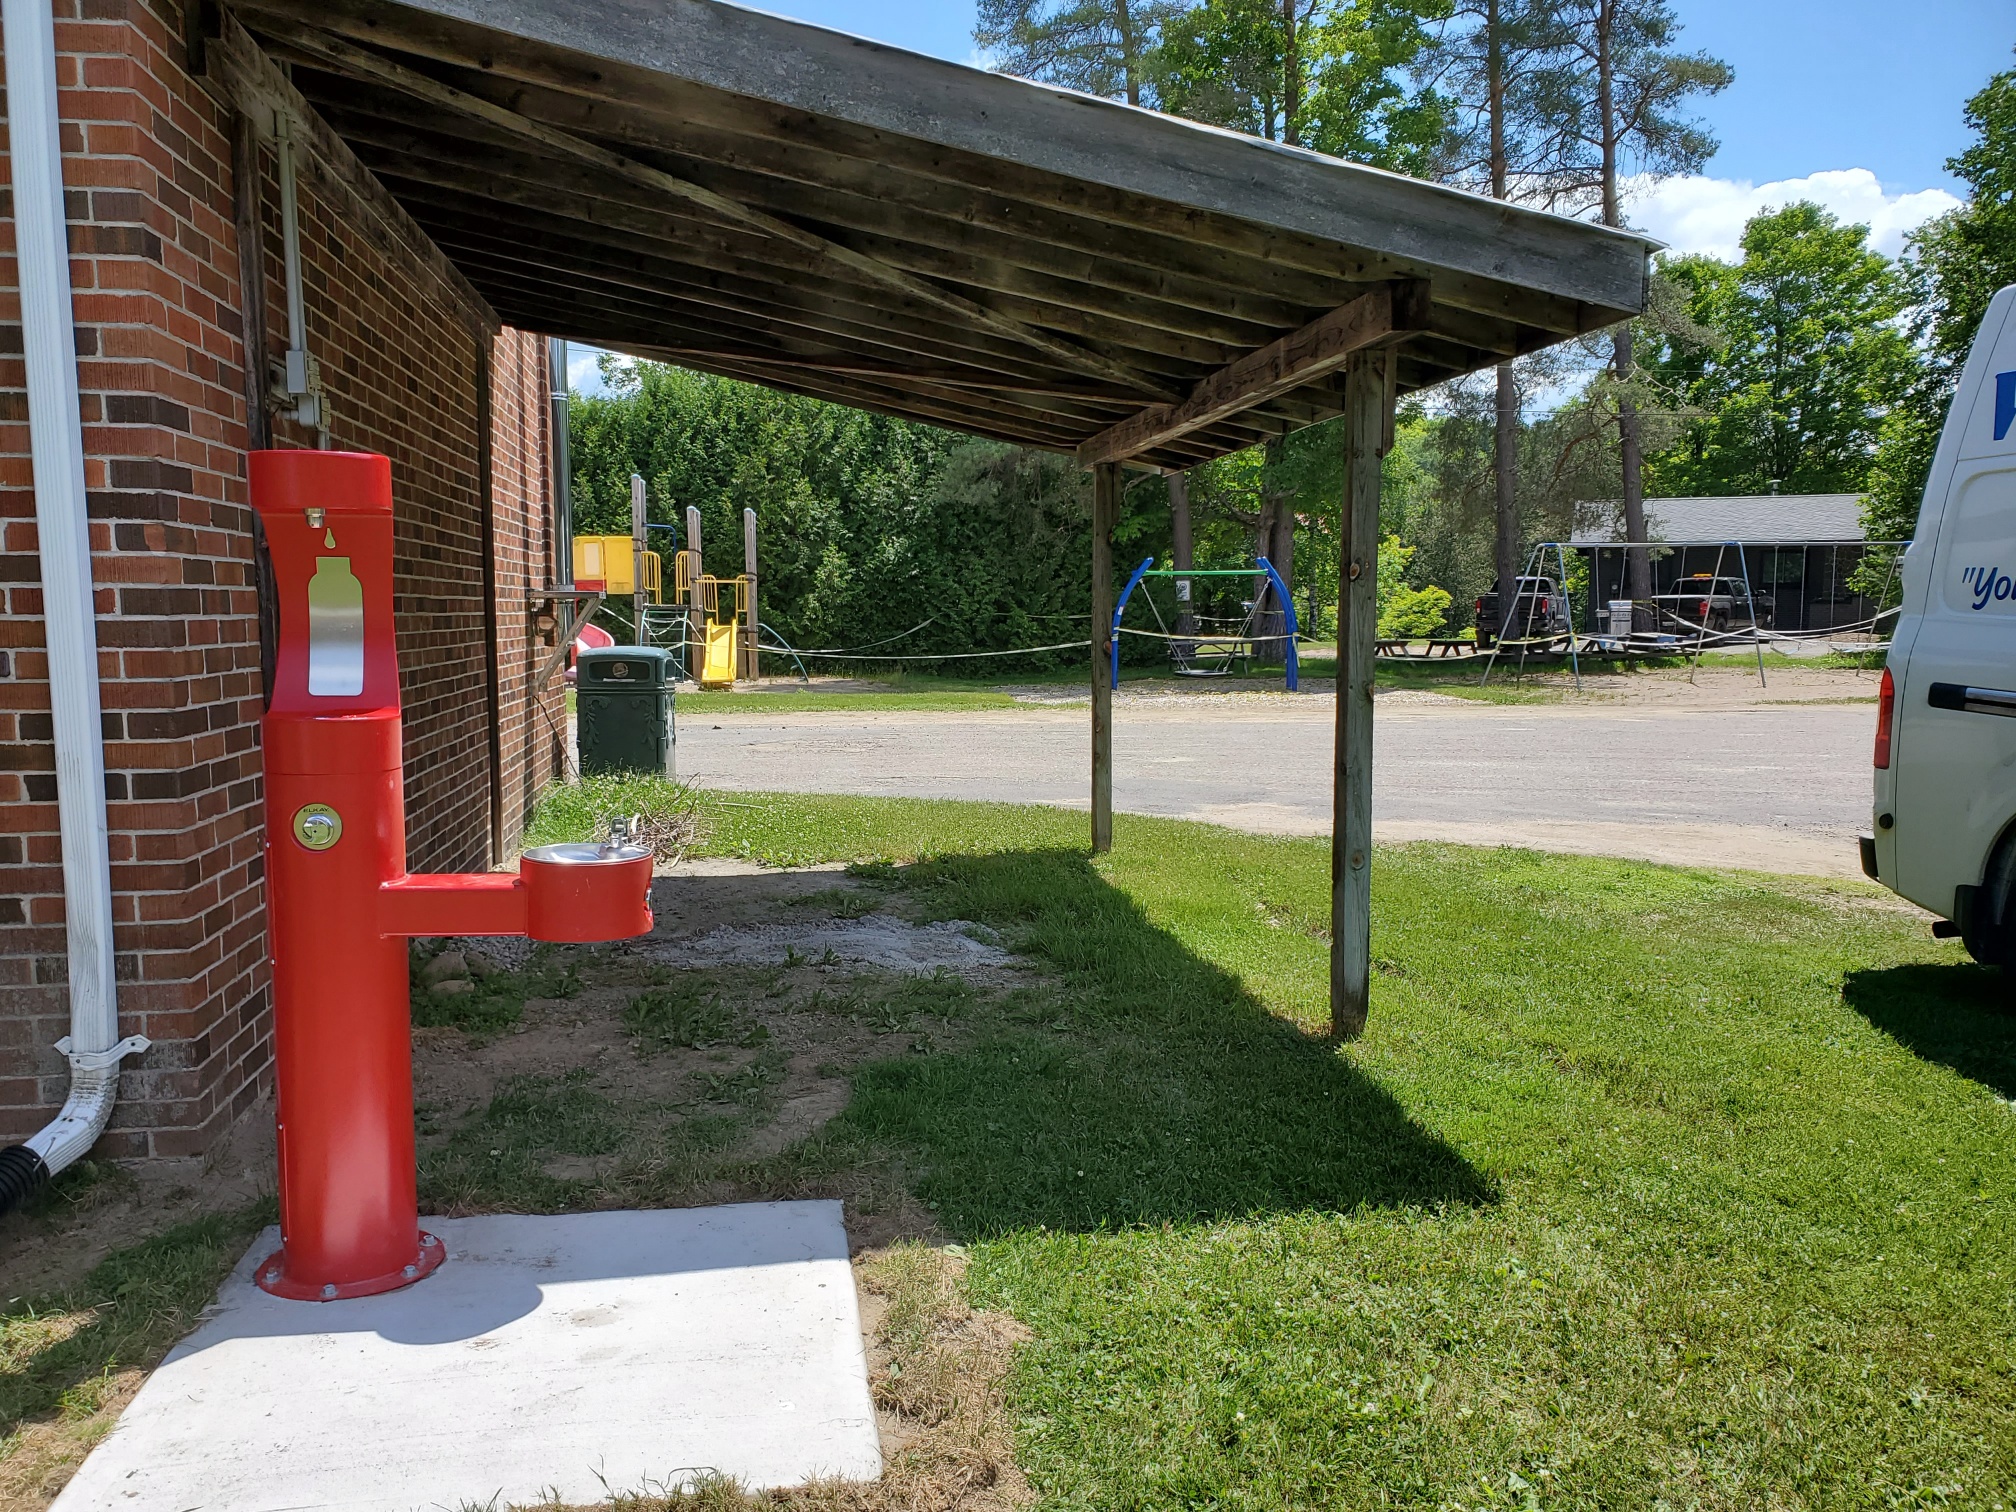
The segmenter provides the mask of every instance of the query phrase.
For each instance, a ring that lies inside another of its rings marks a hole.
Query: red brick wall
[[[97,604],[122,1025],[156,1042],[122,1077],[120,1107],[102,1153],[165,1156],[198,1153],[269,1085],[270,1057],[261,864],[258,622],[244,456],[248,432],[229,112],[186,73],[179,10],[162,0],[54,0]],[[517,669],[529,656],[523,585],[544,583],[545,423],[518,402],[542,380],[544,355],[531,337],[477,332],[435,267],[366,229],[359,206],[310,161],[301,196],[309,338],[331,392],[334,445],[386,451],[394,463],[411,864],[419,871],[485,866],[492,858],[477,374],[485,345],[493,359],[493,467],[498,580],[515,595],[497,613],[506,692],[505,835],[514,835],[526,799],[551,773],[547,747],[522,735],[537,720]],[[68,1071],[51,1046],[67,1029],[60,869],[10,205],[0,226],[0,847],[0,1140],[32,1133],[62,1099]],[[270,358],[286,346],[274,158],[261,152]],[[274,425],[275,445],[312,443],[284,419]]]

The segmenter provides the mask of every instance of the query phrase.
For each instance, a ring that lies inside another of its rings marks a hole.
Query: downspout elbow
[[[56,1047],[71,1063],[71,1082],[68,1097],[55,1119],[23,1143],[0,1151],[0,1216],[25,1204],[51,1177],[81,1159],[105,1132],[115,1105],[122,1058],[148,1049],[149,1040],[138,1035],[129,1037],[105,1052],[81,1052],[67,1036]]]

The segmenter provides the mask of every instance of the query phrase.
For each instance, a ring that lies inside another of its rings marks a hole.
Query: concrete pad
[[[250,1277],[279,1237],[269,1229],[233,1272],[199,1328],[173,1350],[58,1499],[52,1512],[410,1512],[538,1501],[551,1491],[570,1504],[691,1481],[700,1470],[733,1476],[752,1489],[791,1486],[820,1475],[872,1480],[882,1465],[840,1203],[798,1202],[665,1211],[425,1220],[451,1256],[431,1278],[393,1295],[324,1304],[285,1302],[257,1290]]]

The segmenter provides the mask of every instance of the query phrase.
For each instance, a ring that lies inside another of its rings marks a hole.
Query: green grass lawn
[[[804,796],[703,795],[709,849],[784,863],[836,858],[929,916],[988,924],[1048,974],[953,1049],[895,1054],[857,1070],[849,1110],[789,1160],[792,1191],[862,1168],[898,1171],[970,1257],[970,1298],[1030,1326],[1012,1378],[1018,1458],[1049,1508],[2005,1508],[2016,1504],[2016,1049],[2009,990],[1871,887],[1448,846],[1384,848],[1375,857],[1374,991],[1369,1034],[1349,1047],[1325,1039],[1329,851],[1322,843],[1120,816],[1110,857],[1083,853],[1084,815],[1041,808]],[[10,1310],[0,1344],[0,1422],[107,1364],[125,1302],[178,1320],[203,1279],[168,1284],[130,1257],[91,1282],[92,1321],[52,1368],[29,1342],[48,1324]],[[229,1243],[196,1229],[162,1252],[175,1277],[229,1261]]]
[[[1863,888],[1439,846],[1385,850],[1377,857],[1374,1004],[1368,1037],[1341,1051],[1323,1040],[1328,858],[1323,844],[1121,817],[1115,853],[1094,863],[1073,848],[1084,819],[1037,810],[790,797],[717,815],[717,845],[764,857],[932,858],[895,874],[935,915],[987,922],[1062,976],[1057,1023],[1009,1027],[969,1054],[875,1067],[833,1136],[906,1149],[922,1195],[972,1251],[975,1301],[1010,1310],[1036,1331],[1016,1375],[1022,1461],[1051,1505],[1066,1507],[1999,1507],[2016,1484],[2016,1039],[2004,986]]]

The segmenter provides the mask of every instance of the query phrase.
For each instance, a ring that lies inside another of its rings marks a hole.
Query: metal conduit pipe
[[[282,112],[276,116],[276,144],[282,217],[283,277],[288,316],[289,344],[285,357],[285,398],[292,403],[295,422],[316,431],[318,449],[329,450],[332,446],[329,407],[318,364],[308,348],[306,311],[301,259],[294,122]]]
[[[17,1206],[47,1180],[89,1152],[110,1122],[121,1059],[148,1047],[142,1036],[119,1039],[113,951],[111,891],[93,591],[60,142],[52,7],[44,0],[5,0],[0,9],[4,38],[10,156],[35,500],[64,882],[71,1032],[55,1046],[71,1063],[70,1093],[57,1118],[23,1143],[0,1151],[0,1213]]]
[[[570,392],[567,347],[564,339],[550,338],[548,346],[552,440],[551,451],[553,510],[553,583],[560,588],[572,588],[574,584],[569,417]]]

